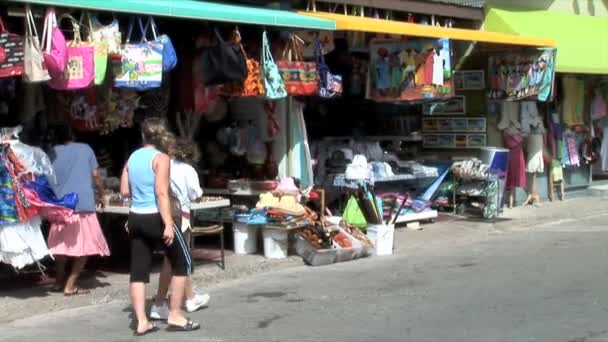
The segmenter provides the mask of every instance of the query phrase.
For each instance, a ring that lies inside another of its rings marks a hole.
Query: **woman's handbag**
[[[342,93],[342,77],[337,75],[333,75],[325,62],[324,56],[321,49],[321,45],[318,37],[315,42],[315,58],[317,62],[317,68],[319,75],[319,96],[323,98],[331,98]]]
[[[144,90],[154,88],[160,88],[162,80],[163,43],[155,41],[146,41],[145,32],[141,18],[137,18],[138,24],[142,35],[140,43],[129,44],[133,28],[134,20],[130,22],[127,38],[127,43],[122,47],[120,66],[118,74],[115,79],[114,86],[120,88],[129,88],[139,90]]]
[[[56,15],[53,8],[49,8],[46,13],[42,38],[42,46],[44,61],[49,74],[52,78],[59,78],[65,71],[67,60],[67,46],[65,38],[58,26]]]
[[[147,27],[150,26],[152,30],[154,41],[163,44],[163,55],[162,68],[163,72],[168,72],[172,70],[176,67],[177,63],[177,55],[171,40],[170,37],[164,34],[158,35],[157,27],[153,17],[149,17],[148,23],[147,23],[145,31],[147,32]]]
[[[264,81],[265,93],[267,99],[274,100],[284,98],[288,95],[283,80],[275,63],[270,48],[267,34],[264,30],[263,37],[262,68],[262,77]]]
[[[280,74],[285,84],[286,90],[289,95],[300,96],[305,96],[316,95],[318,92],[319,80],[317,68],[317,64],[313,62],[304,62],[295,36],[291,35],[288,47],[284,53],[284,59],[276,62]]]
[[[202,66],[203,80],[206,85],[213,85],[224,84],[234,82],[242,82],[246,80],[248,72],[245,54],[243,52],[240,44],[230,43],[225,42],[217,30],[214,30],[219,44],[212,47],[205,49],[202,55]]]
[[[30,83],[44,82],[50,79],[49,73],[46,69],[35,22],[29,4],[26,4],[25,10],[26,22],[26,30],[24,52],[24,81]]]
[[[248,58],[242,45],[240,33],[237,28],[234,33],[235,37],[234,42],[240,45],[243,55],[246,56],[247,74],[245,81],[241,82],[235,82],[223,85],[222,89],[222,93],[227,96],[252,97],[260,96],[265,94],[264,86],[261,77],[260,65],[258,61],[252,58]]]
[[[0,16],[0,77],[10,77],[22,75],[24,72],[24,42],[22,37],[16,34],[8,32],[5,28],[2,20]]]
[[[52,88],[56,90],[70,90],[88,88],[93,82],[95,77],[94,60],[94,46],[82,42],[80,32],[80,27],[76,20],[71,15],[64,15],[63,18],[67,18],[71,21],[74,33],[74,40],[67,44],[67,61],[65,71],[56,78],[53,74],[48,84]]]

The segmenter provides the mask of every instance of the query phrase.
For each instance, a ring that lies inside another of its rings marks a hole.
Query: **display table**
[[[230,199],[217,199],[212,200],[204,201],[192,203],[190,210],[195,211],[211,209],[217,209],[231,206],[230,205]],[[101,213],[107,214],[128,215],[130,210],[131,209],[127,206],[110,205],[97,211]]]

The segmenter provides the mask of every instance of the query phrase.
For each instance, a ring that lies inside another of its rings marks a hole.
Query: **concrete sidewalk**
[[[421,231],[398,229],[395,236],[395,254],[414,258],[422,253],[441,253],[444,248],[458,244],[464,245],[492,238],[513,231],[539,230],[552,225],[568,223],[577,228],[577,217],[595,217],[608,216],[608,201],[596,198],[578,198],[561,202],[546,203],[541,207],[527,207],[508,210],[498,219],[490,222],[467,218],[442,217],[434,224],[424,225]],[[128,308],[128,275],[115,273],[97,273],[83,280],[83,287],[92,289],[91,294],[67,298],[61,294],[49,293],[49,287],[36,287],[0,292],[0,324],[37,315],[94,305],[110,305]],[[223,271],[213,264],[207,264],[196,268],[194,280],[198,287],[209,288],[212,292],[225,286],[229,286],[236,281],[256,275],[288,269],[296,271],[306,269],[315,270],[304,265],[299,256],[293,256],[285,260],[268,260],[261,256],[230,256],[227,260],[227,269]],[[149,298],[153,295],[152,291],[156,289],[157,279],[155,274],[149,287]],[[582,231],[586,227],[579,227]]]

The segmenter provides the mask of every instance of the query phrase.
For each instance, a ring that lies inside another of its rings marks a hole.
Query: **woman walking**
[[[190,331],[199,329],[200,325],[184,317],[181,310],[187,278],[191,272],[191,258],[180,229],[178,229],[172,217],[170,199],[170,160],[167,154],[158,150],[167,147],[173,138],[160,118],[148,118],[142,125],[142,135],[144,146],[131,155],[121,177],[121,194],[125,197],[131,197],[131,206],[128,221],[128,226],[131,243],[130,294],[137,321],[136,335],[143,335],[159,329],[149,321],[145,309],[145,283],[149,282],[152,254],[159,247],[164,250],[173,270],[172,285],[172,293],[167,322],[169,331]]]
[[[103,197],[103,185],[98,168],[98,164],[94,153],[88,145],[74,142],[71,130],[66,125],[55,129],[55,137],[59,144],[52,149],[53,167],[57,181],[53,186],[55,194],[60,198],[69,193],[76,193],[79,197],[75,212],[69,224],[53,224],[50,229],[48,240],[49,249],[56,262],[56,282],[53,291],[63,291],[66,296],[85,294],[89,292],[78,287],[76,283],[89,257],[94,255],[109,256],[110,252],[96,215],[96,205],[95,194],[93,186],[97,186],[99,203]],[[73,259],[70,274],[66,277],[66,270],[68,258]]]
[[[190,165],[196,161],[196,155],[192,142],[184,139],[179,139],[170,153],[171,160],[170,175],[171,191],[180,203],[182,212],[181,232],[187,235],[190,229],[190,208],[191,202],[201,197],[203,193],[196,170]],[[171,264],[166,256],[164,262],[159,279],[159,284],[158,291],[155,302],[152,306],[150,315],[151,319],[164,320],[168,319],[169,309],[166,302],[169,285],[171,278]],[[187,312],[194,312],[207,305],[210,299],[209,293],[195,293],[190,277],[186,283],[185,293],[186,297],[185,306]]]

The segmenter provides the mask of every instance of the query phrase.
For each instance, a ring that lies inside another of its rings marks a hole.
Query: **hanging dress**
[[[508,133],[506,130],[503,134],[503,138],[504,146],[509,149],[509,160],[506,184],[506,190],[510,191],[516,188],[526,188],[525,158],[524,160],[523,146],[524,138],[519,132]]]

